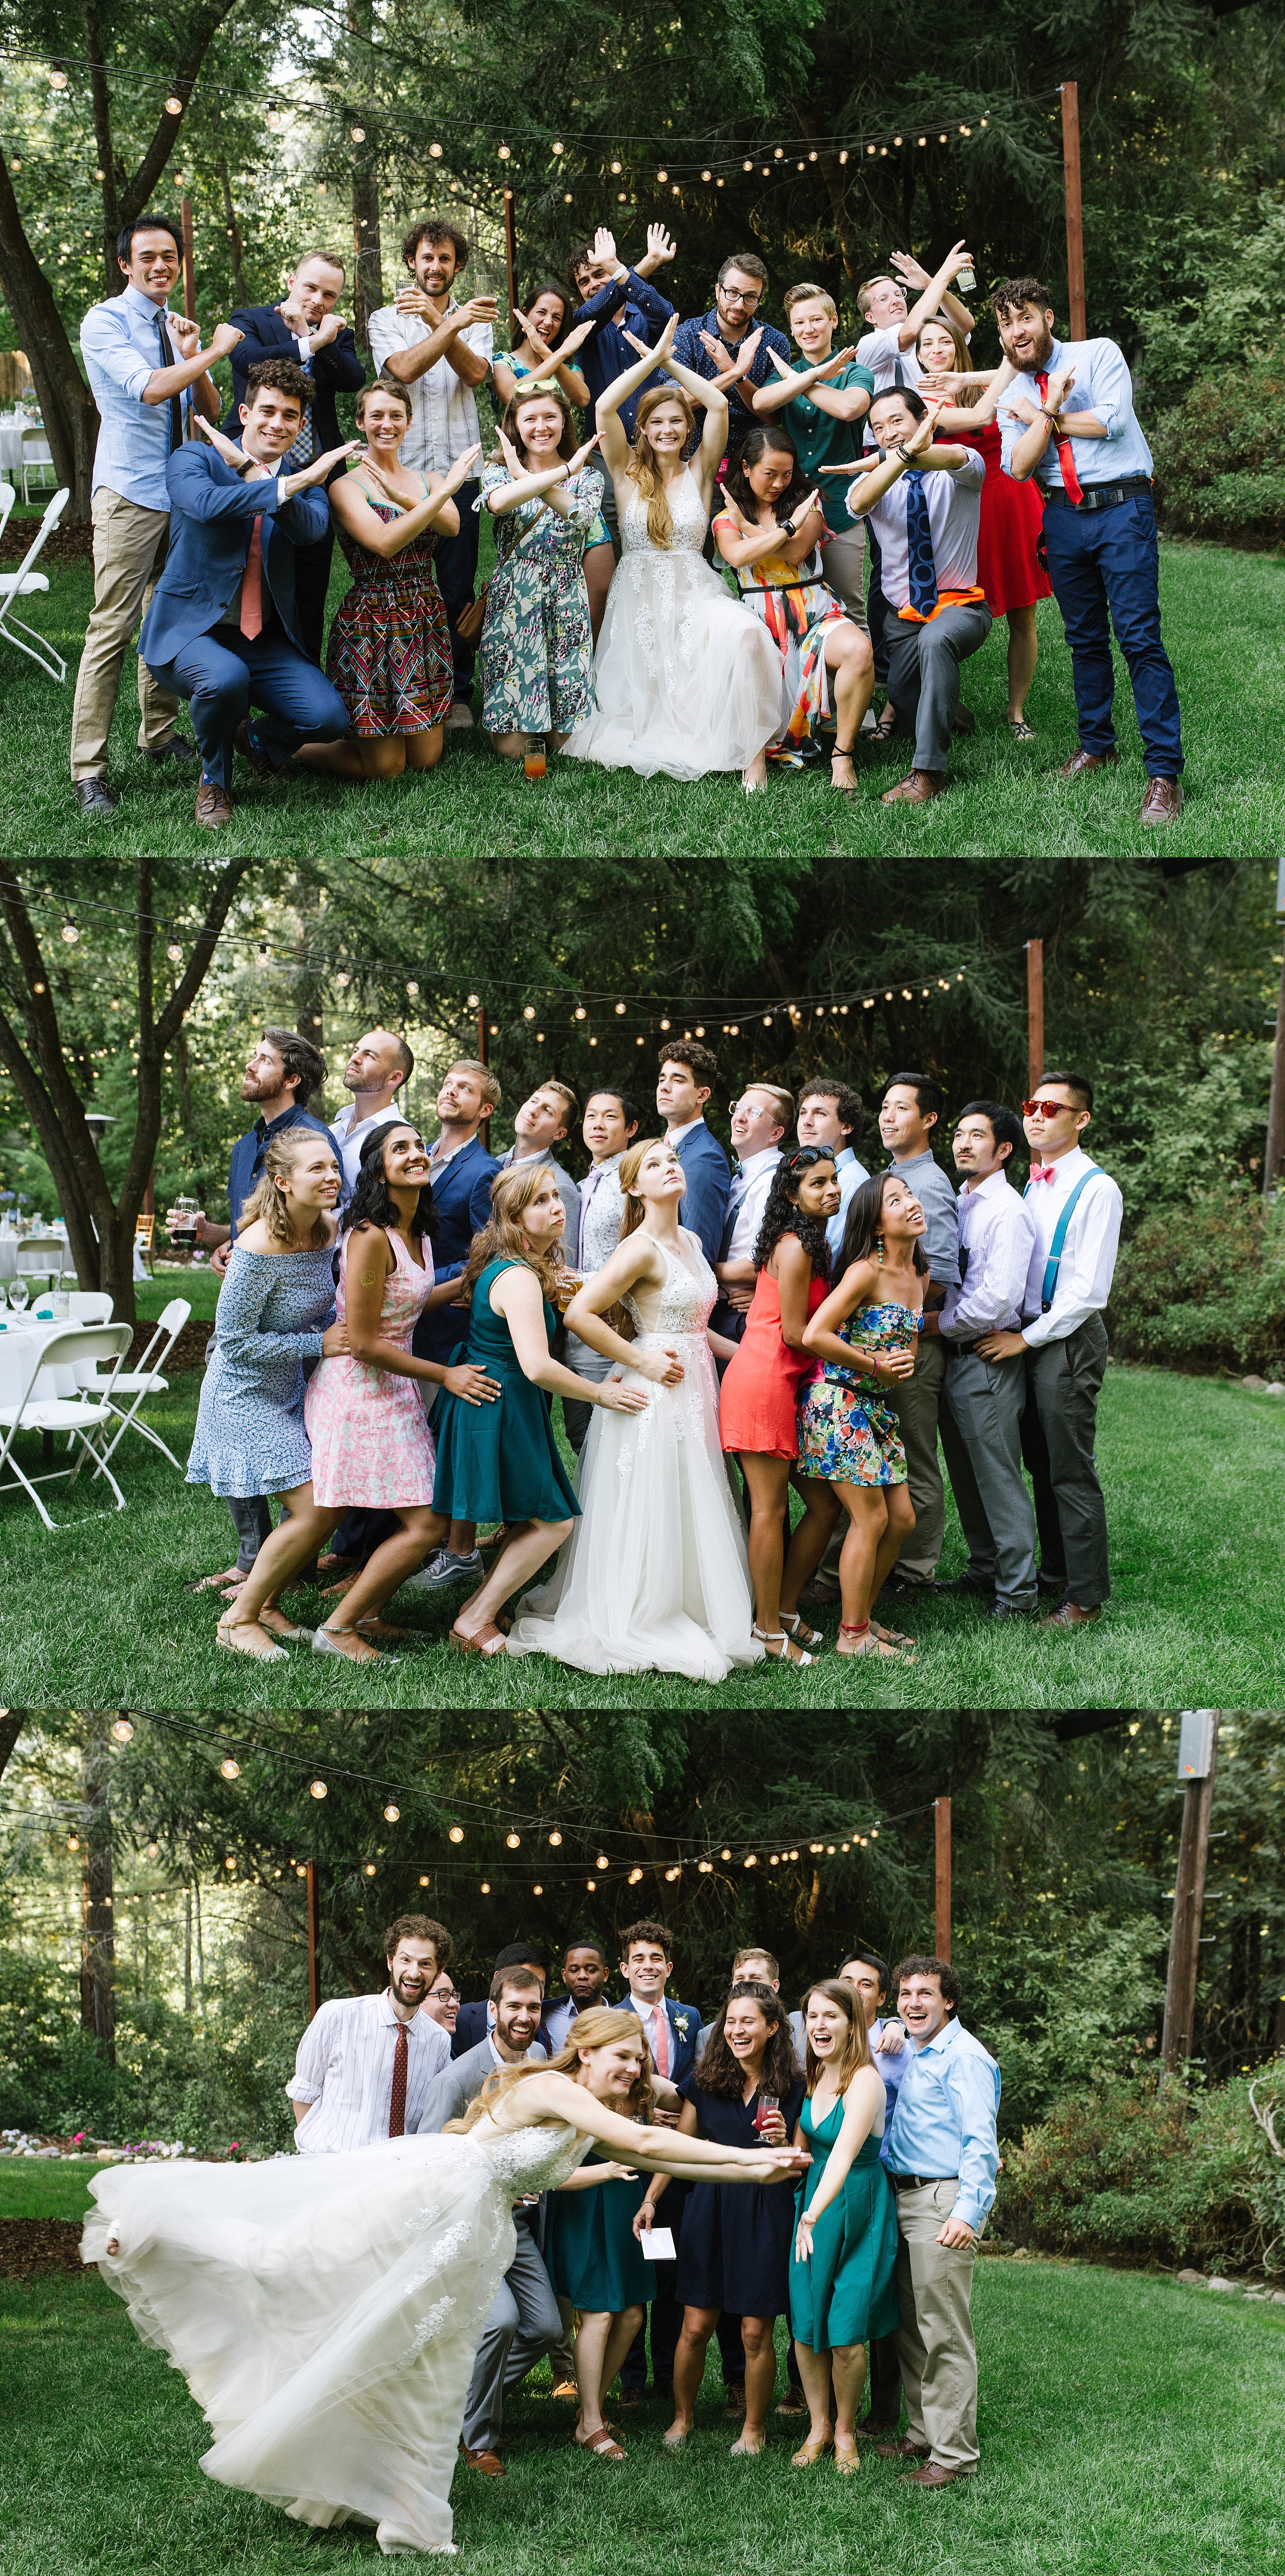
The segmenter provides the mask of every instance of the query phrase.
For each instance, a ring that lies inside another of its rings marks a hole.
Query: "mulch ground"
[[[0,2220],[0,2277],[23,2279],[50,2272],[79,2272],[83,2269],[79,2253],[81,2230],[79,2222],[51,2219]]]
[[[165,1375],[170,1376],[202,1368],[213,1327],[208,1320],[190,1319],[182,1328],[165,1364]],[[124,1365],[126,1370],[137,1368],[156,1329],[155,1323],[148,1321],[136,1324],[132,1343]]]
[[[54,529],[43,547],[38,568],[44,564],[92,558],[92,525],[85,523]],[[12,517],[0,536],[0,563],[19,563],[26,556],[40,524],[38,518]]]

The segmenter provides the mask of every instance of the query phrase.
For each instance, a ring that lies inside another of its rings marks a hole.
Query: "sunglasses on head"
[[[1073,1104],[1044,1099],[1022,1101],[1022,1112],[1025,1117],[1037,1117],[1050,1120],[1068,1110],[1074,1115]]]

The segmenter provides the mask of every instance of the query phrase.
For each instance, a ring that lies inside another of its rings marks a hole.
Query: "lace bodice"
[[[621,1300],[634,1324],[638,1340],[666,1339],[686,1335],[703,1335],[718,1295],[717,1280],[705,1259],[698,1238],[687,1229],[680,1229],[689,1259],[694,1255],[698,1268],[695,1272],[663,1246],[658,1246],[666,1262],[666,1278],[660,1286],[639,1287]]]
[[[592,2142],[567,2123],[548,2121],[510,2129],[499,2126],[487,2115],[469,2132],[470,2142],[482,2149],[498,2180],[517,2193],[541,2192],[557,2188],[581,2164]]]
[[[668,486],[672,522],[671,550],[699,554],[703,548],[708,522],[696,477],[689,466],[677,482]],[[647,527],[647,504],[631,479],[621,524],[622,551],[624,555],[662,552],[653,546]]]

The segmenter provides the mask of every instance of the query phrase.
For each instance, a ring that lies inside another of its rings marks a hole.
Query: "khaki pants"
[[[863,634],[868,633],[864,591],[866,533],[864,520],[858,520],[850,528],[833,534],[822,550],[822,574],[829,588],[842,603],[850,620]]]
[[[899,2236],[897,2275],[900,2321],[897,2337],[907,2413],[907,2438],[918,2447],[928,2447],[933,2464],[965,2472],[975,2468],[979,2456],[976,2436],[977,2366],[970,2311],[974,2250],[948,2249],[937,2242],[938,2231],[954,2207],[959,2185],[952,2179],[896,2193]]]
[[[70,764],[74,781],[105,775],[108,765],[108,740],[115,711],[125,653],[148,606],[167,555],[169,512],[149,510],[102,486],[93,495],[95,602],[80,662],[73,707]],[[140,711],[139,749],[156,749],[171,737],[179,712],[179,699],[155,684],[141,656],[137,664]]]
[[[945,1368],[946,1347],[938,1335],[919,1338],[913,1377],[881,1390],[897,1418],[906,1453],[910,1493],[917,1525],[901,1549],[896,1572],[924,1585],[932,1585],[943,1545],[945,1508],[943,1483],[938,1456],[938,1415]]]

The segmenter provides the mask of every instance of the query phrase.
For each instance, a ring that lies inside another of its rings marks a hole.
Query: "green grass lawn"
[[[238,762],[236,818],[219,839],[222,849],[292,856],[302,845],[327,855],[521,852],[558,858],[592,852],[911,856],[1135,854],[1162,844],[1167,855],[1253,856],[1278,850],[1285,823],[1280,745],[1285,726],[1285,670],[1278,644],[1285,618],[1285,558],[1170,542],[1161,548],[1162,619],[1183,705],[1188,802],[1184,818],[1161,833],[1142,833],[1137,819],[1145,777],[1126,673],[1117,655],[1119,771],[1065,791],[1050,775],[1076,745],[1069,658],[1055,602],[1039,608],[1041,658],[1028,708],[1038,742],[1014,747],[1004,729],[1006,630],[1001,622],[966,672],[965,699],[979,720],[976,736],[956,743],[951,792],[928,808],[882,807],[878,796],[909,767],[908,745],[858,753],[859,794],[843,799],[823,776],[777,773],[767,794],[747,801],[735,776],[712,777],[693,787],[557,761],[538,785],[491,755],[481,735],[451,735],[437,772],[371,789],[301,775],[264,787]],[[109,821],[81,824],[72,800],[66,756],[76,664],[93,596],[89,563],[54,564],[49,593],[23,604],[28,622],[54,642],[70,664],[62,689],[1,641],[0,676],[7,716],[0,745],[0,850],[28,859],[64,853],[70,842],[101,854],[204,855],[211,837],[193,823],[194,780],[155,770],[138,754],[135,664],[130,656],[111,744],[111,772],[123,800]],[[337,555],[331,607],[349,578]]]
[[[1027,1622],[994,1630],[966,1599],[937,1597],[915,1622],[921,1661],[913,1668],[824,1655],[807,1672],[763,1664],[714,1689],[655,1674],[603,1678],[576,1674],[544,1657],[460,1657],[445,1644],[454,1604],[406,1592],[393,1615],[410,1630],[398,1664],[347,1666],[295,1645],[284,1664],[257,1664],[214,1646],[216,1597],[186,1587],[231,1560],[231,1520],[205,1489],[187,1488],[159,1456],[134,1440],[116,1452],[127,1511],[105,1510],[83,1478],[75,1490],[45,1488],[59,1530],[47,1535],[26,1500],[0,1497],[6,1580],[0,1599],[0,1671],[11,1703],[277,1709],[312,1706],[827,1707],[1282,1705],[1285,1701],[1285,1421],[1279,1401],[1226,1383],[1113,1367],[1101,1404],[1099,1458],[1107,1498],[1116,1591],[1108,1615],[1092,1630],[1046,1635]],[[185,1374],[151,1413],[176,1455],[187,1456],[199,1380]],[[951,1506],[943,1572],[962,1570],[964,1550]],[[313,1593],[303,1608],[314,1624],[327,1610]],[[838,1610],[821,1616],[832,1649]]]
[[[573,2452],[571,2408],[552,2402],[545,2365],[506,2409],[505,2481],[455,2472],[455,2533],[478,2576],[619,2576],[622,2570],[669,2576],[892,2570],[899,2576],[1244,2576],[1278,2563],[1285,2476],[1279,2428],[1285,2396],[1285,2316],[1147,2275],[994,2259],[977,2265],[973,2304],[979,2354],[981,2471],[973,2483],[930,2495],[903,2487],[898,2466],[871,2457],[855,2481],[787,2468],[798,2424],[771,2424],[769,2451],[756,2462],[729,2459],[715,2344],[690,2446],[673,2460],[658,2448],[669,2411],[652,2400],[626,2420],[629,2460],[610,2468]],[[308,2532],[273,2505],[208,2482],[197,2464],[210,2438],[198,2409],[161,2354],[140,2344],[121,2304],[94,2273],[0,2282],[0,2569],[12,2576],[201,2576],[230,2565],[248,2576],[381,2564],[371,2531]]]
[[[221,1281],[206,1264],[196,1268],[181,1264],[166,1267],[158,1262],[153,1276],[146,1281],[138,1280],[135,1291],[138,1320],[157,1320],[168,1304],[179,1297],[190,1305],[192,1320],[213,1321]]]

